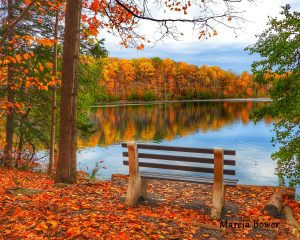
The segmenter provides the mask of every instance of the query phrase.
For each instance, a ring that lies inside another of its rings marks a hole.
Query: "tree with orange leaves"
[[[56,4],[51,1],[47,2],[33,1],[17,1],[10,0],[1,2],[1,15],[3,18],[2,33],[0,53],[2,59],[0,68],[5,70],[6,74],[1,76],[1,87],[7,94],[6,100],[1,102],[1,110],[6,114],[6,127],[5,131],[6,145],[4,148],[4,154],[1,164],[9,167],[16,166],[17,168],[23,147],[30,142],[31,148],[34,149],[35,147],[28,134],[29,129],[29,123],[35,121],[34,112],[38,107],[32,105],[35,100],[42,95],[34,91],[46,91],[53,86],[56,81],[51,73],[54,67],[49,54],[55,41],[52,36],[53,32],[49,28],[54,18],[52,13],[55,9]],[[43,132],[41,138],[45,137]],[[41,103],[46,103],[46,100]]]
[[[177,62],[167,59],[151,58],[153,59],[141,58],[129,60],[128,59],[108,58],[104,62],[104,77],[100,82],[102,88],[104,82],[106,87],[107,99],[117,97],[123,100],[139,100],[146,99],[150,100],[159,99],[165,99],[166,93],[169,99],[189,99],[212,98],[246,97],[257,96],[267,96],[265,95],[258,95],[256,91],[261,91],[262,86],[259,86],[252,81],[252,76],[247,72],[239,74],[224,70],[216,66],[203,66],[199,67],[183,62]],[[154,98],[145,97],[145,94],[152,94]]]

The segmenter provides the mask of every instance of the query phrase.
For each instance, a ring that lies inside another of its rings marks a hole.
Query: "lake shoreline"
[[[109,102],[104,102],[97,105],[90,106],[93,108],[104,107],[109,106],[107,107],[120,106],[124,106],[143,105],[150,105],[166,103],[179,103],[198,102],[251,102],[249,101],[256,102],[270,102],[273,100],[269,98],[226,98],[224,99],[205,99],[185,100],[166,100],[146,101],[129,101],[123,100],[125,101]]]

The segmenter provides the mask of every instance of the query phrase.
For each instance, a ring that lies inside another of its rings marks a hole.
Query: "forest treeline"
[[[121,99],[132,100],[154,100],[158,99],[162,100],[179,99],[195,99],[245,97],[267,97],[267,87],[256,83],[252,79],[252,75],[245,71],[240,74],[224,70],[217,66],[210,66],[204,65],[199,67],[185,62],[176,62],[168,58],[164,59],[155,57],[153,58],[123,59],[117,58],[108,58],[104,60],[103,74],[99,81],[99,85],[105,87],[106,98],[100,100],[117,100]],[[91,59],[85,63],[94,64]]]

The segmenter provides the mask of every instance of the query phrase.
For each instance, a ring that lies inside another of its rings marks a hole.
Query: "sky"
[[[245,71],[251,71],[251,63],[260,57],[257,55],[250,55],[243,49],[257,41],[255,36],[263,32],[267,27],[268,16],[274,17],[280,15],[279,13],[281,10],[280,6],[290,4],[295,11],[300,11],[300,0],[255,0],[254,4],[244,0],[238,5],[238,9],[243,12],[241,15],[246,21],[242,23],[229,22],[232,24],[238,24],[242,29],[237,31],[236,34],[231,30],[221,25],[215,26],[219,34],[207,40],[198,40],[198,33],[192,30],[192,26],[185,24],[179,25],[179,30],[185,34],[180,41],[168,38],[161,41],[153,47],[151,44],[146,44],[145,49],[141,51],[131,48],[125,48],[119,45],[120,39],[107,33],[101,33],[99,38],[106,38],[105,45],[111,57],[128,58],[126,59],[145,57],[159,57],[163,59],[170,58],[178,62],[182,61],[200,66],[205,64],[210,66],[214,65],[219,66],[224,69],[239,73]],[[141,33],[145,34],[148,39],[155,34],[156,24],[149,22],[143,22],[141,25]],[[156,10],[156,17],[162,18],[165,16],[162,11]],[[191,9],[192,13],[196,14],[197,9]]]

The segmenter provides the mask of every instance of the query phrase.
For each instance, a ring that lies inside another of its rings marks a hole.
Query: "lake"
[[[100,169],[98,178],[109,179],[112,173],[128,173],[128,167],[123,165],[122,149],[120,143],[130,141],[167,145],[206,148],[221,147],[225,149],[236,149],[236,173],[240,184],[271,185],[278,185],[278,178],[275,174],[276,163],[269,156],[276,150],[272,145],[271,140],[274,135],[272,121],[269,117],[254,124],[249,115],[255,110],[268,103],[262,100],[223,100],[221,101],[210,101],[166,102],[146,104],[120,105],[104,106],[93,108],[89,116],[94,126],[93,132],[85,136],[80,137],[78,141],[78,163],[79,169],[91,171],[99,161],[103,161],[100,165],[107,169]]]

